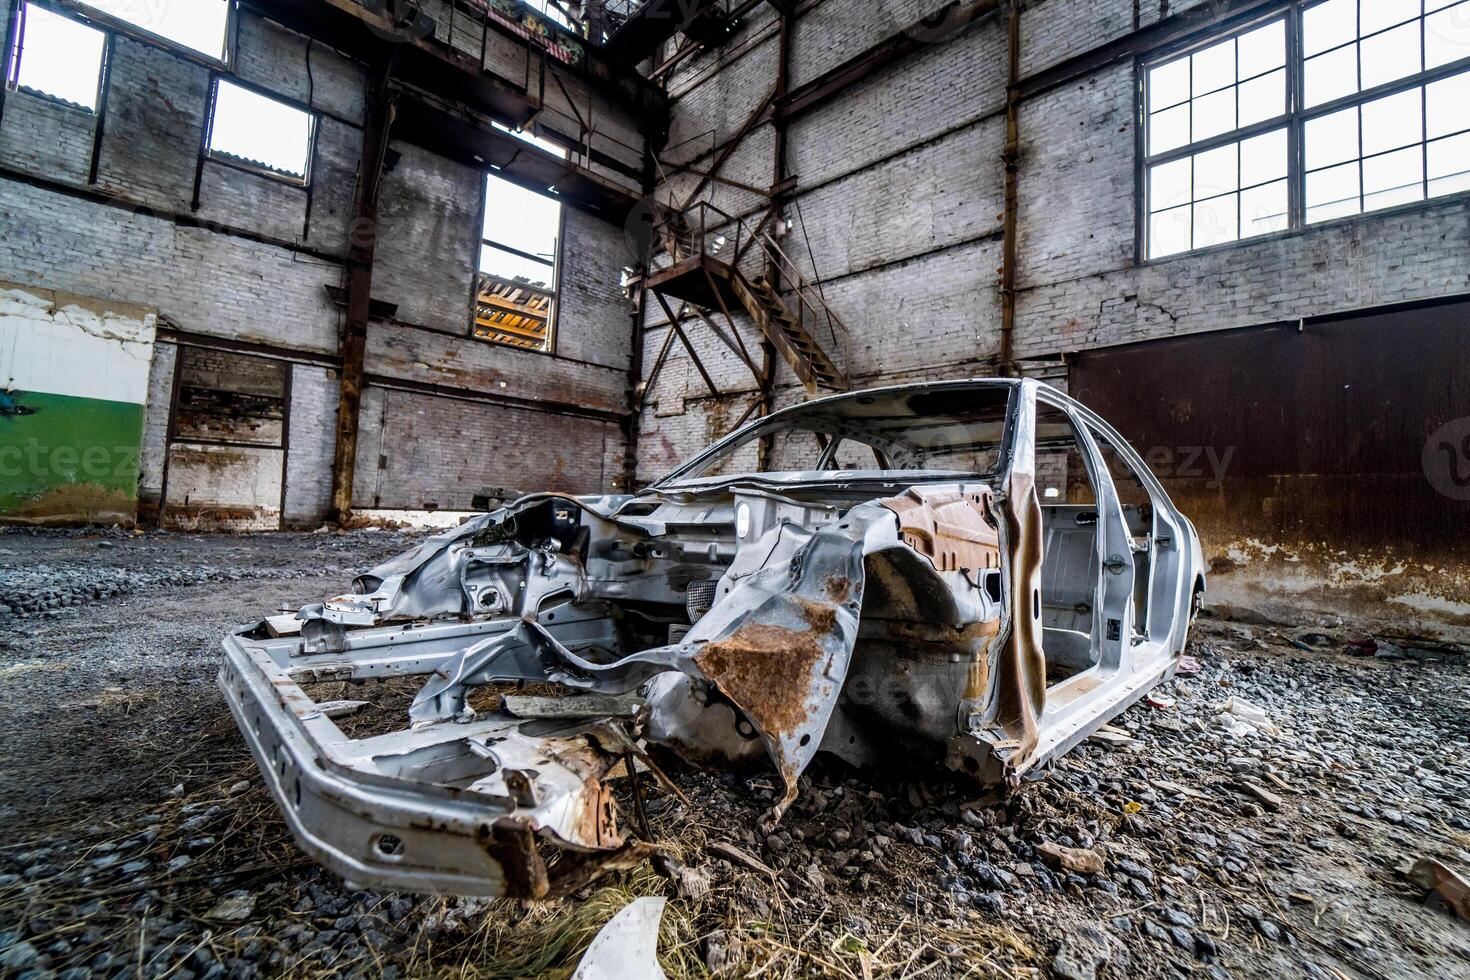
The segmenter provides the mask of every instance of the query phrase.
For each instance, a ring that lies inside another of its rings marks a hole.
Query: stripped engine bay
[[[606,779],[634,767],[667,781],[655,757],[667,751],[698,767],[775,768],[782,790],[763,822],[772,829],[797,794],[799,777],[819,751],[858,766],[926,761],[971,775],[982,784],[1014,787],[1172,674],[1204,579],[1195,533],[1117,434],[1080,405],[1034,382],[989,380],[925,385],[841,395],[788,409],[736,432],[641,494],[605,498],[536,493],[439,536],[355,579],[351,593],[303,608],[287,625],[262,620],[227,636],[220,686],[279,806],[305,851],[360,887],[481,896],[558,897],[605,871],[645,860],[652,848],[624,832]],[[404,730],[353,740],[300,687],[323,680],[363,681],[422,675]],[[1063,443],[1081,470],[1058,478],[1092,495],[1071,509],[1038,473],[1038,454]],[[1122,455],[1148,502],[1132,506],[1120,497],[1103,442]],[[470,701],[477,688],[520,683],[535,686],[479,712]]]

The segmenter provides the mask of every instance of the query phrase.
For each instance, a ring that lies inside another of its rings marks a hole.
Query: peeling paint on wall
[[[0,521],[32,523],[131,522],[136,516],[142,432],[156,328],[155,310],[0,281]]]

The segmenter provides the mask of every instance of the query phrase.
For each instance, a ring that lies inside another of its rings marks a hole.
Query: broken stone
[[[217,904],[205,914],[204,918],[214,921],[236,923],[242,922],[250,918],[254,911],[256,896],[251,892],[239,891],[228,896]]]
[[[1460,873],[1434,858],[1422,858],[1413,865],[1409,873],[1410,880],[1428,892],[1425,902],[1443,906],[1451,910],[1461,919],[1470,921],[1470,882]]]
[[[1133,861],[1125,859],[1113,860],[1114,869],[1131,878],[1150,884],[1154,884],[1154,874],[1151,870]]]
[[[0,956],[0,967],[10,970],[18,971],[23,970],[33,965],[39,957],[39,951],[29,942],[18,942],[7,948]]]
[[[1088,849],[1066,847],[1053,842],[1046,842],[1037,847],[1037,852],[1048,865],[1080,874],[1094,875],[1104,872],[1104,858],[1095,851]]]
[[[1237,784],[1240,789],[1254,798],[1267,810],[1274,812],[1280,810],[1282,806],[1281,798],[1255,783],[1247,781],[1241,781]]]
[[[1127,732],[1106,725],[1093,732],[1087,739],[1088,743],[1110,747],[1129,747],[1139,744],[1139,741]]]
[[[674,882],[677,894],[680,898],[698,902],[708,895],[712,887],[711,876],[707,869],[697,869],[674,863],[670,870],[670,876]]]
[[[1061,980],[1096,980],[1099,971],[1108,968],[1119,975],[1125,975],[1129,957],[1125,948],[1098,924],[1084,923],[1073,927],[1063,938],[1052,960],[1051,967],[1053,975]]]

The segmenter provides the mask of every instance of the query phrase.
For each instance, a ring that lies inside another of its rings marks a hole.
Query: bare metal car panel
[[[430,540],[356,579],[353,592],[301,610],[299,635],[275,636],[261,623],[227,636],[220,685],[289,825],[309,854],[358,885],[418,891],[541,898],[565,893],[601,871],[643,859],[649,847],[624,835],[606,779],[615,767],[661,746],[700,766],[774,766],[785,790],[764,821],[773,827],[797,794],[798,778],[820,750],[862,766],[914,754],[1008,787],[1067,750],[1172,673],[1203,578],[1196,533],[1117,433],[1080,405],[1035,381],[986,380],[919,385],[837,396],[787,410],[737,432],[641,495],[592,498],[535,494]],[[404,730],[365,739],[348,739],[301,689],[302,682],[425,676]],[[1035,484],[1038,404],[1069,419],[1097,496],[1094,513],[1043,506]],[[704,473],[758,436],[797,424],[820,435],[822,470],[755,474]],[[495,711],[476,713],[468,699],[475,687],[515,681],[559,684],[562,698],[527,714],[528,699],[508,699]],[[995,452],[993,472],[925,470],[924,460],[962,444],[968,431]],[[1121,505],[1097,441],[1116,449],[1151,502],[1146,512]],[[872,471],[832,470],[840,442],[856,434],[886,466]],[[1043,610],[1043,584],[1064,575],[1069,589],[1092,596],[1058,618]],[[999,405],[993,419],[966,428],[964,412],[928,416],[912,406],[968,404]],[[1081,572],[1045,565],[1067,533]]]

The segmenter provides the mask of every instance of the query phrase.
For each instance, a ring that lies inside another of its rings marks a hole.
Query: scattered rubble
[[[1470,866],[1470,733],[1464,724],[1470,674],[1462,658],[1388,660],[1345,653],[1346,633],[1303,651],[1280,631],[1203,621],[1189,649],[1201,671],[1160,688],[1174,708],[1133,707],[1113,723],[1127,744],[1085,744],[1008,798],[927,773],[865,772],[818,760],[777,832],[764,834],[757,821],[781,790],[768,774],[673,772],[688,802],[644,779],[651,832],[678,860],[667,878],[647,865],[545,906],[360,892],[324,873],[292,843],[213,687],[218,633],[250,610],[322,592],[324,582],[270,577],[269,568],[320,561],[317,535],[200,542],[181,535],[158,539],[149,561],[186,569],[221,545],[256,551],[261,574],[226,591],[205,583],[98,601],[87,614],[0,627],[5,661],[69,665],[0,677],[0,811],[11,833],[0,847],[0,968],[6,975],[200,978],[332,975],[347,977],[570,975],[600,929],[635,897],[666,898],[659,959],[669,977],[719,975],[994,976],[1206,977],[1470,976],[1470,927],[1424,897],[1439,886],[1411,872],[1425,858],[1449,870]],[[376,710],[397,717],[411,693],[373,684],[331,691],[331,698],[369,703],[345,723],[368,724]],[[81,539],[0,539],[38,563],[80,560]],[[1259,707],[1277,730],[1235,734],[1218,724],[1221,706],[1234,697]],[[333,559],[350,568],[402,546],[351,534]],[[132,542],[119,541],[105,561],[125,565]],[[1277,799],[1278,810],[1240,788],[1248,782]],[[215,913],[250,908],[238,922]]]

